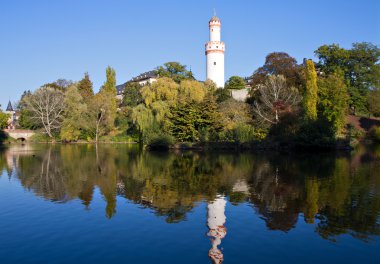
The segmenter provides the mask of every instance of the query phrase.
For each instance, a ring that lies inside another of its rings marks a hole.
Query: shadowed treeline
[[[16,177],[24,188],[48,200],[61,203],[74,199],[80,199],[85,207],[90,209],[94,191],[98,187],[106,203],[105,214],[109,219],[116,214],[117,196],[123,197],[147,208],[151,208],[157,215],[162,216],[170,223],[182,221],[198,202],[214,200],[219,194],[226,195],[234,206],[243,203],[252,204],[252,213],[258,214],[266,223],[268,229],[288,231],[295,227],[297,222],[303,218],[306,223],[315,224],[317,233],[324,238],[334,240],[337,235],[347,233],[360,239],[367,240],[374,234],[380,234],[378,220],[380,212],[380,180],[378,173],[380,169],[380,148],[367,149],[361,148],[351,155],[325,154],[298,154],[202,153],[187,152],[175,153],[142,152],[137,146],[113,145],[35,145],[15,146],[0,151],[0,170],[7,171],[9,177]]]

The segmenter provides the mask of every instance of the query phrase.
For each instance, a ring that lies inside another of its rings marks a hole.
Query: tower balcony
[[[215,52],[222,53],[224,54],[225,50],[225,46],[224,42],[220,41],[210,41],[205,44],[205,50],[206,56],[209,53]]]

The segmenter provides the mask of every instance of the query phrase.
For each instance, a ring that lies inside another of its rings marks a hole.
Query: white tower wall
[[[219,26],[211,25],[210,28],[210,41],[220,41],[221,39],[221,27]]]
[[[218,88],[224,88],[224,62],[225,44],[221,40],[221,24],[220,19],[214,16],[209,22],[210,41],[205,44],[206,61],[206,78],[215,82]]]
[[[209,53],[207,56],[207,79],[209,79],[215,82],[218,88],[220,88],[224,87],[224,54],[215,52],[216,53]]]

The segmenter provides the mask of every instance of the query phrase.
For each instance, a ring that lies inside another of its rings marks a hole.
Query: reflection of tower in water
[[[218,196],[214,201],[208,204],[207,209],[208,214],[207,215],[207,222],[209,230],[207,234],[211,238],[212,247],[209,251],[209,256],[215,264],[223,262],[223,253],[218,247],[221,243],[222,239],[226,236],[226,228],[224,225],[226,221],[225,211],[226,201],[224,196]]]

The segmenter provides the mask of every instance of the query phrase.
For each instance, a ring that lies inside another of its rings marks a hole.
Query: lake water
[[[334,154],[244,153],[226,152],[210,153],[185,152],[159,153],[141,151],[137,145],[58,145],[15,145],[0,151],[0,263],[223,263],[305,263],[380,263],[380,147],[361,147],[353,153]]]

